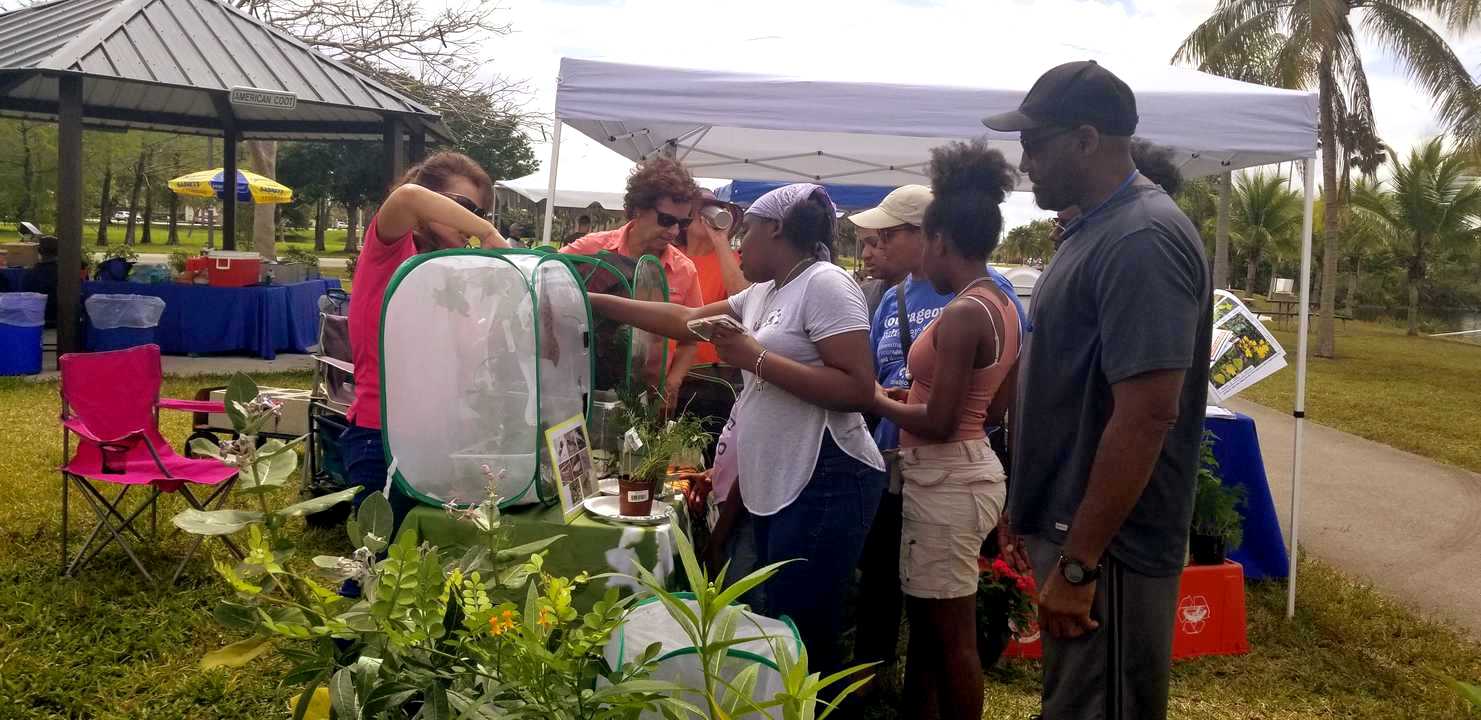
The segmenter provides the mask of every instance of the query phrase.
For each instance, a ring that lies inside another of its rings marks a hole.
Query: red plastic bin
[[[222,251],[212,253],[208,256],[209,264],[207,270],[209,285],[216,287],[241,287],[259,283],[262,262],[258,253]]]
[[[1250,651],[1247,635],[1244,579],[1242,565],[1227,560],[1223,565],[1185,567],[1180,581],[1179,598],[1174,623],[1173,659],[1179,660],[1212,655],[1242,655]],[[1038,634],[1033,634],[1025,644],[1013,639],[1004,653],[1004,657],[1041,658],[1042,652]]]

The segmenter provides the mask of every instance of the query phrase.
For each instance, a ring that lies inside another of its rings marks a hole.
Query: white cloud
[[[828,66],[831,75],[863,80],[966,82],[989,73],[1020,79],[1025,85],[1050,65],[1091,51],[1129,63],[1167,63],[1183,38],[1212,10],[1216,0],[1124,0],[1118,3],[1089,0],[757,0],[744,4],[672,0],[507,0],[503,16],[515,32],[490,42],[489,72],[530,81],[533,111],[551,113],[560,56],[568,56],[742,71],[803,73],[810,67]],[[1377,47],[1365,48],[1381,137],[1400,151],[1438,133],[1429,99],[1409,85]],[[607,177],[626,161],[572,131],[564,136],[560,175]],[[1022,223],[1036,215],[1021,193],[1009,205],[1010,222]],[[1457,41],[1457,49],[1470,65],[1481,63],[1481,40]],[[579,164],[600,165],[601,171],[582,173]],[[536,154],[547,163],[548,145],[540,144]]]

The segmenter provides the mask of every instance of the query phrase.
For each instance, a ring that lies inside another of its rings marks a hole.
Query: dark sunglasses
[[[1020,142],[1023,154],[1032,156],[1043,150],[1049,141],[1055,138],[1074,132],[1077,128],[1062,128],[1057,130],[1030,138],[1021,135]]]
[[[488,219],[489,213],[472,199],[460,194],[447,192],[440,192],[440,194],[458,204],[459,206],[482,219]]]
[[[655,209],[657,223],[660,227],[667,228],[678,225],[681,230],[687,229],[693,221],[692,217],[679,218]]]

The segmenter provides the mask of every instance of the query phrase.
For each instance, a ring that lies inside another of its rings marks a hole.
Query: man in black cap
[[[1005,552],[1014,557],[1025,545],[1038,577],[1045,660],[1043,716],[1050,720],[1092,718],[1165,719],[1175,609],[1190,522],[1205,407],[1212,310],[1211,279],[1199,235],[1168,194],[1135,171],[1130,142],[1138,121],[1134,94],[1124,82],[1094,62],[1075,62],[1052,68],[1037,81],[1017,110],[984,119],[991,130],[1021,133],[1022,171],[1030,178],[1038,206],[1057,211],[1077,206],[1082,212],[1065,227],[1062,245],[1036,285],[1031,317],[1033,328],[1020,362],[1019,404],[1014,416],[1014,469],[1005,516],[1026,542],[1019,544],[1006,533]]]

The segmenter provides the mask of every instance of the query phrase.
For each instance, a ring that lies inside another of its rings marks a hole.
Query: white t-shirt
[[[757,381],[745,367],[746,385],[731,414],[738,419],[735,434],[741,490],[746,508],[755,515],[768,516],[787,508],[801,493],[815,470],[825,428],[848,455],[877,470],[884,470],[884,462],[860,412],[829,411],[801,399],[771,383]],[[816,342],[846,332],[869,332],[869,318],[863,292],[844,270],[828,262],[815,262],[777,291],[774,282],[758,283],[729,298],[730,307],[767,351],[800,363],[823,366]]]

